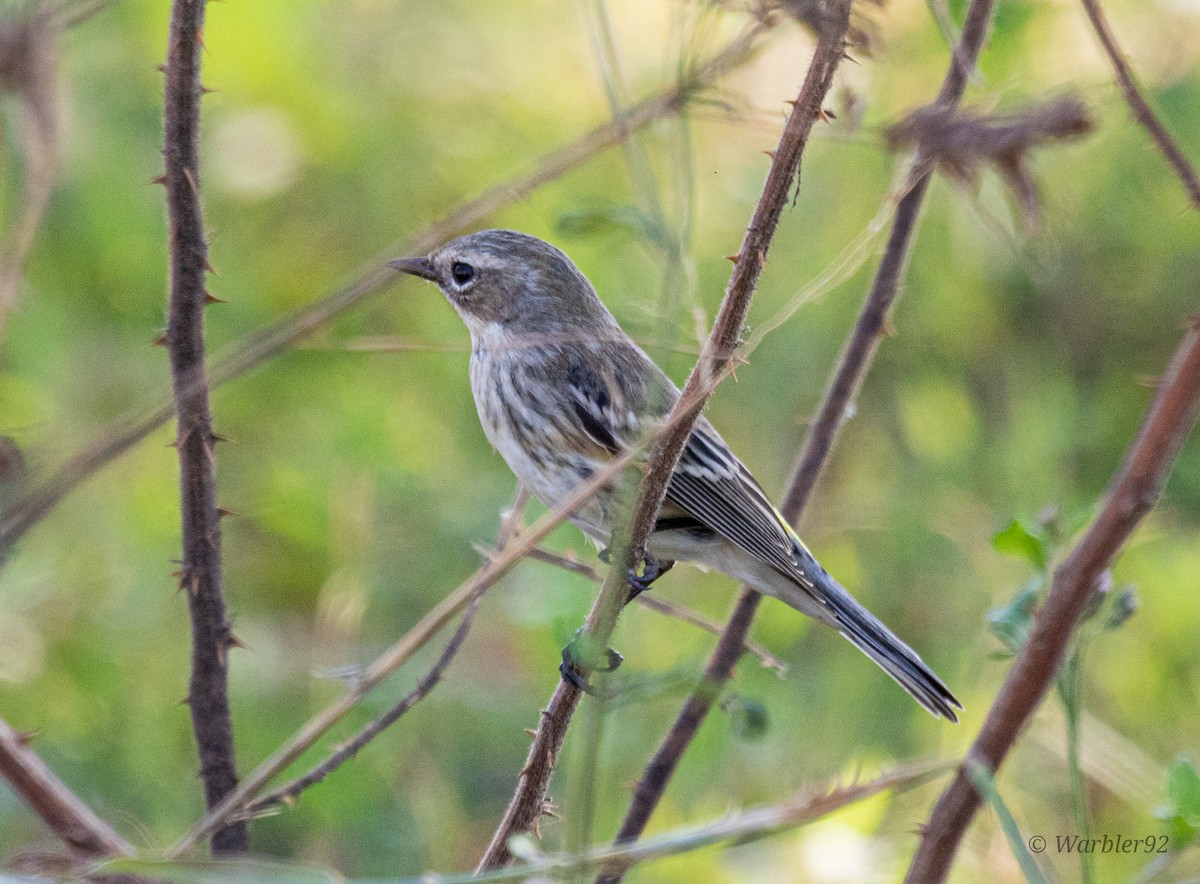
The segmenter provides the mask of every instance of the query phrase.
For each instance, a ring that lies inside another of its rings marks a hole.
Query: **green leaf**
[[[1153,815],[1167,823],[1173,847],[1179,849],[1195,841],[1200,833],[1200,778],[1194,765],[1190,760],[1181,757],[1174,762],[1168,772],[1167,785],[1168,803],[1154,809]]]
[[[1017,520],[1013,520],[1008,526],[993,536],[992,541],[993,547],[998,551],[1028,561],[1041,571],[1046,570],[1047,558],[1045,541],[1030,531]]]
[[[734,695],[724,701],[721,705],[722,710],[729,714],[734,734],[741,739],[753,741],[764,737],[769,727],[769,713],[767,707],[759,700],[738,695]]]
[[[1008,604],[990,611],[987,616],[988,625],[993,633],[1001,641],[1009,655],[1014,654],[1025,644],[1032,629],[1034,612],[1045,581],[1043,575],[1038,575],[1026,582]]]
[[[1048,880],[1032,855],[1015,819],[1000,796],[991,772],[983,765],[967,761],[967,772],[976,789],[997,815],[999,821],[1010,848],[1026,880],[1032,884],[1048,884]]]
[[[1105,623],[1105,628],[1109,630],[1115,630],[1121,627],[1138,610],[1140,603],[1135,590],[1132,586],[1125,586],[1114,598],[1110,608],[1109,615]]]

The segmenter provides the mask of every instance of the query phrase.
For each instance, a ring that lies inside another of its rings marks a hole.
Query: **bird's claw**
[[[630,590],[626,600],[626,604],[632,602],[638,595],[648,590],[653,583],[672,568],[676,562],[670,560],[660,561],[647,553],[643,559],[642,572],[639,576],[636,567],[628,569],[627,577]]]
[[[588,681],[585,674],[588,670],[583,667],[579,647],[582,630],[579,630],[571,642],[562,649],[562,661],[559,668],[562,678],[585,693],[596,695],[596,690]],[[589,671],[605,673],[615,671],[623,662],[623,655],[611,648],[604,648],[606,662],[602,665],[592,665]]]

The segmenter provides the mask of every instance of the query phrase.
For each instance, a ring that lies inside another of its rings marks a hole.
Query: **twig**
[[[238,816],[249,820],[281,804],[291,804],[305,789],[322,781],[341,765],[355,756],[368,743],[393,724],[433,690],[456,655],[471,627],[483,595],[480,591],[468,604],[458,627],[435,664],[410,692],[387,712],[370,722],[353,738],[335,751],[329,758],[303,775],[247,805]],[[522,513],[529,499],[529,492],[518,482],[513,502],[501,515],[496,554],[502,552],[509,544],[518,531]]]
[[[324,761],[303,775],[247,805],[237,818],[252,819],[282,804],[292,804],[304,790],[322,781],[344,763],[350,760],[372,740],[393,724],[432,691],[457,653],[469,630],[483,597],[481,592],[471,600],[463,614],[461,622],[435,664],[410,692],[389,710],[366,725],[352,739],[341,746]]]
[[[634,602],[657,613],[683,621],[714,635],[721,635],[723,625],[685,606],[667,601],[643,592],[635,598]],[[594,567],[538,547],[527,554],[529,559],[549,564],[601,584],[604,578]],[[786,672],[787,666],[758,643],[748,640],[743,646],[743,650],[758,659],[764,667],[773,669],[781,674]]]
[[[677,84],[630,107],[623,115],[544,155],[530,171],[493,187],[461,205],[399,247],[390,248],[387,254],[427,252],[463,229],[475,225],[499,209],[523,199],[542,186],[587,163],[602,152],[663,117],[680,112],[696,93],[753,58],[770,23],[755,22],[706,62],[683,76]],[[117,429],[87,446],[49,477],[31,485],[30,490],[5,510],[0,521],[0,557],[81,483],[167,422],[175,412],[171,402],[164,402],[143,416],[122,421]],[[329,322],[334,317],[395,280],[395,272],[382,268],[382,260],[345,288],[332,293],[236,343],[210,367],[209,380],[214,386],[229,381],[273,358]]]
[[[226,613],[221,575],[221,534],[217,502],[213,429],[205,374],[204,312],[208,297],[205,287],[207,248],[199,194],[198,141],[201,97],[200,60],[205,3],[192,0],[173,0],[165,76],[165,181],[169,225],[170,285],[167,340],[177,412],[176,447],[179,455],[183,549],[180,582],[187,595],[192,626],[192,670],[188,699],[207,805],[211,809],[236,787],[237,779],[227,681],[228,650],[235,642]],[[248,833],[244,823],[235,823],[213,834],[212,849],[217,855],[248,850]]]
[[[1136,120],[1145,128],[1176,173],[1196,208],[1200,208],[1200,179],[1186,156],[1158,118],[1144,97],[1106,19],[1098,0],[1081,0],[1088,17],[1101,43],[1113,66],[1117,82]]]
[[[749,224],[711,334],[667,421],[673,425],[657,439],[633,509],[624,556],[617,558],[584,625],[584,633],[596,647],[605,647],[627,593],[627,574],[645,557],[645,547],[666,492],[667,484],[693,426],[716,382],[729,368],[772,239],[800,169],[800,161],[812,127],[822,112],[822,104],[844,50],[845,27],[836,35],[822,35],[804,83],[774,153],[763,191]],[[511,803],[478,867],[479,873],[501,867],[512,858],[507,843],[514,834],[530,831],[544,811],[548,785],[573,714],[583,694],[574,684],[561,680],[541,718]],[[849,1],[841,4],[848,20]],[[737,642],[737,653],[745,642]]]
[[[1038,613],[1031,635],[1018,657],[954,781],[939,800],[926,827],[907,879],[910,883],[944,881],[960,841],[981,799],[966,773],[969,765],[981,765],[995,774],[1054,681],[1070,640],[1098,580],[1140,521],[1156,504],[1177,454],[1194,426],[1200,406],[1200,319],[1193,320],[1160,384],[1153,402],[1106,493],[1101,509],[1087,532],[1055,572],[1046,602]]]
[[[133,847],[101,819],[59,779],[29,746],[29,737],[16,732],[0,718],[0,773],[55,835],[76,851],[92,857],[119,855],[133,856]]]
[[[59,160],[59,113],[57,48],[60,26],[52,6],[39,2],[25,5],[25,9],[8,8],[0,19],[0,89],[19,99],[21,110],[15,117],[15,125],[19,128],[21,152],[24,165],[20,196],[0,244],[0,338],[16,299],[26,261],[35,241],[53,191]]]
[[[891,304],[897,295],[932,166],[919,148],[910,166],[905,193],[899,203],[885,252],[855,327],[840,358],[811,431],[800,454],[781,508],[782,513],[792,524],[799,521],[877,349]],[[636,785],[632,801],[616,837],[618,843],[637,839],[643,832],[682,757],[720,693],[721,686],[730,679],[762,597],[748,587],[743,587],[725,630],[706,665],[702,679],[685,704]],[[952,107],[960,101],[967,81],[969,68],[973,68],[983,44],[991,17],[993,0],[972,0],[964,26],[962,43],[952,55],[950,68],[939,93],[938,102]]]
[[[808,824],[837,810],[885,791],[910,788],[946,770],[947,764],[904,766],[870,781],[843,786],[809,790],[786,802],[735,813],[728,818],[700,826],[671,831],[637,844],[616,844],[592,849],[577,855],[536,857],[519,866],[470,876],[427,874],[417,879],[424,884],[468,884],[475,881],[568,880],[587,872],[597,870],[620,874],[641,863],[678,855],[726,842],[745,844]]]

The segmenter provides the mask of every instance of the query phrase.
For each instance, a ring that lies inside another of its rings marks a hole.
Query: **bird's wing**
[[[811,589],[812,582],[799,566],[795,552],[802,544],[746,467],[739,461],[708,421],[702,416],[691,433],[668,486],[666,501],[672,506],[804,586]],[[649,405],[651,412],[666,412],[678,397],[678,391],[639,350],[617,351],[634,364],[619,367],[610,377],[602,376],[593,365],[608,365],[616,354],[610,350],[607,361],[578,361],[569,366],[567,390],[577,424],[591,444],[613,456],[638,441],[646,428],[645,415],[639,413]],[[632,377],[640,377],[646,387],[631,390],[621,383]]]
[[[799,540],[749,471],[736,457],[708,422],[702,419],[690,435],[678,465],[669,482],[667,499],[722,536],[802,585],[811,588],[811,581],[799,567],[795,553]]]

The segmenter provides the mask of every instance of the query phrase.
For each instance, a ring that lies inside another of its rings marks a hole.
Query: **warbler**
[[[471,333],[470,382],[484,433],[522,483],[551,509],[618,455],[642,440],[653,422],[666,415],[680,395],[676,386],[620,327],[585,276],[561,250],[533,236],[499,228],[456,238],[428,256],[394,260],[388,266],[437,284]],[[647,571],[637,590],[678,560],[718,570],[840,631],[930,712],[955,722],[961,705],[924,661],[826,572],[771,503],[766,493],[705,417],[699,417],[669,482],[665,500],[648,544]],[[607,548],[621,502],[618,489],[610,485],[568,516],[599,548]]]

